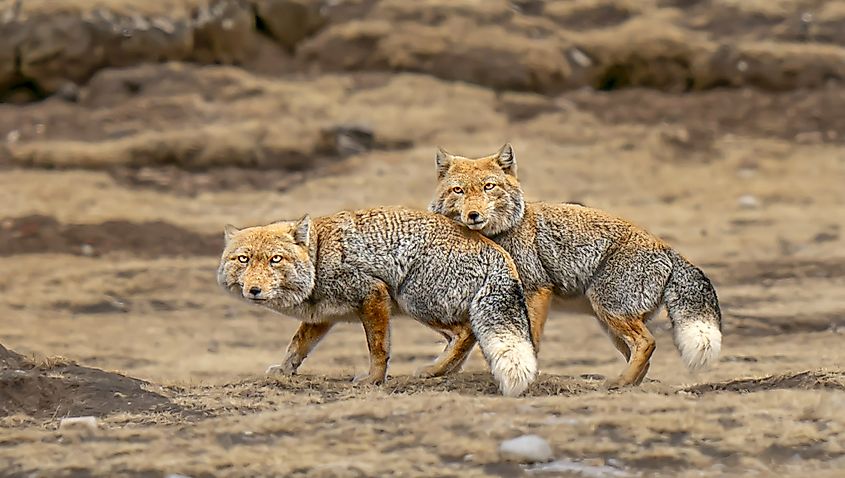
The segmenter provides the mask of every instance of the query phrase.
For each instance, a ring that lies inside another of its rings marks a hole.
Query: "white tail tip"
[[[721,350],[722,335],[717,324],[710,321],[699,320],[695,321],[685,321],[674,325],[674,340],[687,367],[692,371],[703,369],[709,367],[717,361]]]
[[[536,378],[538,371],[537,359],[531,342],[527,340],[519,340],[512,343],[507,343],[499,338],[494,338],[485,343],[484,351],[489,361],[492,373],[499,385],[500,391],[504,396],[515,397],[521,395]]]

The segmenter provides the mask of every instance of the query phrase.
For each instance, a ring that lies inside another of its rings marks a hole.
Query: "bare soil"
[[[35,102],[0,105],[0,344],[0,446],[0,476],[488,476],[841,476],[845,470],[845,157],[844,90],[829,52],[842,50],[837,2],[699,1],[633,2],[593,0],[574,2],[429,2],[417,13],[401,2],[337,2],[323,13],[326,23],[277,56],[298,62],[282,75],[272,61],[259,68],[174,62],[100,65],[86,72],[76,89]],[[234,301],[217,288],[215,273],[225,223],[241,226],[384,203],[425,207],[433,190],[435,145],[466,155],[489,154],[506,141],[513,142],[528,199],[579,202],[621,214],[666,239],[713,278],[724,313],[724,351],[717,368],[694,375],[683,369],[663,313],[649,323],[658,345],[647,381],[637,389],[605,391],[601,381],[621,371],[625,364],[581,301],[559,301],[550,315],[540,359],[542,376],[522,399],[501,398],[477,349],[461,373],[438,379],[415,379],[413,371],[431,361],[445,345],[440,336],[403,317],[393,321],[390,377],[382,388],[355,387],[351,378],[367,368],[365,337],[359,325],[337,326],[293,377],[265,377],[262,370],[279,360],[297,321]],[[531,433],[549,440],[555,462],[527,465],[505,462],[496,451],[502,440]],[[587,74],[555,77],[553,59],[574,44],[593,59]],[[709,72],[728,72],[683,60],[716,57],[722,42],[733,72],[727,81],[707,84]],[[62,417],[98,416],[97,432],[58,431]],[[45,79],[62,70],[60,55],[41,65]],[[796,58],[818,66],[791,77]],[[469,40],[455,48],[458,26],[473,32]],[[736,73],[736,51],[749,69]],[[692,71],[694,87],[682,87]]]

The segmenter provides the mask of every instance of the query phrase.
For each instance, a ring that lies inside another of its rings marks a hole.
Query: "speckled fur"
[[[510,256],[494,242],[441,216],[427,212],[395,207],[358,211],[346,211],[312,220],[307,216],[296,222],[282,222],[240,230],[227,225],[225,247],[218,272],[219,284],[240,298],[303,320],[300,329],[292,340],[284,363],[270,368],[272,372],[293,373],[320,339],[339,321],[361,321],[367,334],[371,360],[370,374],[363,379],[367,384],[384,381],[389,353],[388,317],[391,305],[447,336],[451,342],[435,364],[423,371],[424,375],[439,375],[458,370],[477,339],[502,392],[511,396],[521,394],[535,378],[537,370],[522,286]]]
[[[675,343],[690,370],[706,366],[717,360],[721,345],[721,315],[715,290],[705,274],[661,240],[627,221],[599,210],[572,204],[542,202],[526,203],[517,177],[517,164],[512,147],[506,144],[496,154],[474,159],[453,155],[441,149],[436,158],[438,177],[436,195],[428,209],[459,222],[492,238],[510,253],[517,265],[525,293],[537,350],[551,294],[562,296],[587,295],[602,326],[619,351],[629,360],[629,367],[617,378],[608,381],[609,386],[639,385],[647,371],[655,341],[644,325],[662,303],[666,305],[675,330]]]

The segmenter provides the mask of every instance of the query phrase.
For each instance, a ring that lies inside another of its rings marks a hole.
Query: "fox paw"
[[[615,378],[610,378],[606,380],[603,385],[603,388],[607,390],[617,390],[622,388],[627,387],[632,385],[632,383],[628,381],[621,377],[617,377]]]
[[[430,366],[425,366],[427,367],[422,367],[417,369],[413,372],[414,377],[421,378],[429,378],[436,377],[438,370],[437,370]]]
[[[414,372],[414,376],[418,378],[431,378],[443,376],[448,374],[452,372],[451,370],[445,369],[442,367],[436,367],[432,365],[419,368]]]
[[[296,370],[288,364],[275,364],[268,367],[265,372],[266,375],[284,375],[288,376],[290,375],[294,375]]]
[[[371,376],[368,374],[362,374],[364,375],[359,375],[353,378],[353,384],[361,386],[372,386],[379,385],[383,384],[385,380],[385,376]]]

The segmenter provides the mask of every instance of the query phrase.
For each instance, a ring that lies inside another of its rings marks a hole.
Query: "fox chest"
[[[340,322],[349,322],[358,320],[355,308],[350,303],[341,303],[329,300],[317,300],[305,303],[286,309],[283,313],[297,318],[304,322],[311,323]]]

